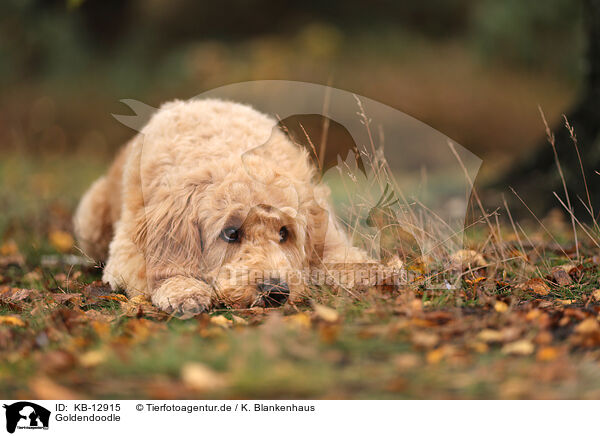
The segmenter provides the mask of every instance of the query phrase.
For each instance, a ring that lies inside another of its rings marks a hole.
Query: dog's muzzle
[[[257,285],[260,297],[265,307],[277,307],[283,305],[288,300],[290,291],[288,285],[284,282],[278,279],[269,279]]]

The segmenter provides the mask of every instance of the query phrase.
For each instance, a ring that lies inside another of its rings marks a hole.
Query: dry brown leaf
[[[168,318],[169,315],[161,311],[151,303],[150,299],[145,295],[139,294],[128,300],[123,301],[119,301],[120,304],[125,316],[130,317],[143,317],[141,316],[149,317],[153,319],[162,320]]]
[[[188,388],[199,391],[211,391],[224,388],[228,384],[225,378],[220,374],[203,364],[194,362],[190,362],[183,365],[181,369],[181,378],[183,382]]]
[[[31,296],[32,294],[38,292],[30,289],[13,288],[6,286],[2,286],[4,287],[0,287],[0,301],[5,302],[15,302],[23,300]]]
[[[82,295],[83,294],[77,293],[51,293],[51,297],[56,303],[63,304],[69,301],[73,302],[75,305],[79,305]]]
[[[552,269],[552,276],[557,284],[561,286],[566,286],[572,284],[572,280],[567,270],[566,271],[564,267],[556,267]]]
[[[533,278],[519,285],[518,288],[526,292],[534,293],[540,295],[548,295],[550,291],[550,288],[544,280],[540,278]]]

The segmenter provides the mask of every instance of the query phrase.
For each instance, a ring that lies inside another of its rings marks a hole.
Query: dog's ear
[[[154,199],[141,210],[136,222],[136,229],[133,240],[144,255],[148,266],[156,267],[166,262],[173,266],[190,267],[195,268],[200,262],[201,252],[204,242],[202,238],[202,230],[191,209],[193,191],[183,190],[177,195],[168,195],[160,199]]]

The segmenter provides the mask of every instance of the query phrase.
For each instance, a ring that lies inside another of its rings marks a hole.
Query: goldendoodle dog
[[[359,264],[370,262],[365,252],[352,246],[338,224],[329,204],[329,189],[318,181],[317,172],[307,150],[294,144],[276,125],[276,120],[245,105],[212,99],[170,102],[161,107],[137,136],[123,148],[106,175],[97,180],[82,198],[74,219],[75,230],[82,252],[97,260],[106,261],[103,278],[114,289],[125,289],[130,297],[144,292],[162,310],[180,315],[199,313],[217,305],[234,307],[275,306],[302,295],[306,287],[305,275],[328,264]]]

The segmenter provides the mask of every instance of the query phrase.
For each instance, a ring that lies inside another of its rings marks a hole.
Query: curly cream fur
[[[142,293],[149,295],[154,303],[163,310],[196,313],[218,304],[245,307],[256,304],[259,299],[257,284],[266,279],[264,272],[288,282],[292,299],[305,292],[300,275],[324,262],[338,264],[364,262],[368,260],[362,251],[350,245],[346,236],[339,228],[329,205],[329,188],[316,182],[315,170],[306,151],[296,146],[281,132],[275,128],[275,120],[247,106],[220,100],[171,101],[160,108],[141,132],[125,146],[107,174],[94,183],[82,199],[75,216],[75,229],[82,250],[97,260],[106,260],[103,279],[115,289],[125,289],[130,296]],[[242,229],[242,240],[238,243],[227,243],[218,236],[227,225]],[[290,236],[281,243],[279,231],[285,225]]]

